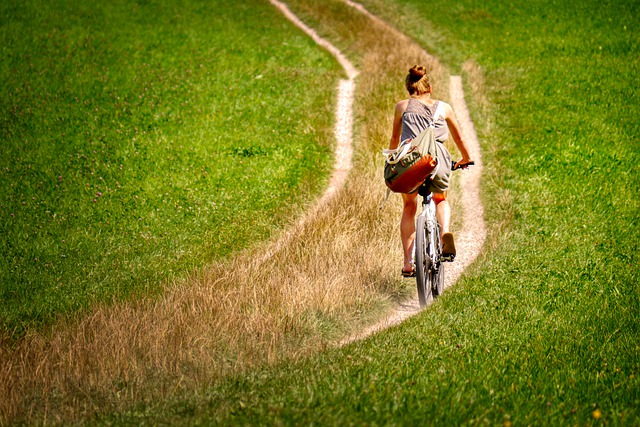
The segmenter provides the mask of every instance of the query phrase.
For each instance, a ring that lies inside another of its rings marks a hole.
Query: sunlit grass
[[[432,3],[405,1],[400,4],[368,1],[366,5],[411,34],[433,52],[464,72],[468,80],[480,68],[484,84],[467,84],[470,93],[484,86],[485,94],[475,94],[473,114],[483,142],[485,167],[483,186],[489,230],[489,250],[460,283],[425,312],[401,326],[344,349],[328,351],[296,364],[285,364],[245,375],[210,390],[207,396],[176,399],[172,408],[159,414],[157,419],[192,422],[208,420],[235,425],[264,423],[341,425],[362,424],[393,425],[637,425],[640,421],[640,349],[638,269],[638,189],[638,85],[638,9],[637,3],[482,2]],[[117,420],[137,419],[130,413]],[[181,410],[195,414],[184,419]]]
[[[5,416],[27,421],[48,418],[111,423],[202,424],[443,425],[582,425],[591,424],[638,425],[640,392],[637,268],[638,158],[636,93],[638,43],[622,31],[637,28],[635,5],[542,7],[537,3],[447,3],[367,4],[463,72],[484,147],[485,174],[483,186],[489,229],[488,250],[466,277],[428,310],[400,326],[360,343],[304,357],[323,348],[388,302],[406,295],[410,286],[398,279],[397,268],[401,256],[397,236],[398,204],[390,201],[382,212],[376,209],[384,188],[374,186],[381,167],[379,149],[387,143],[393,103],[403,94],[402,79],[407,65],[426,60],[403,39],[388,36],[338,2],[316,5],[297,0],[291,6],[354,58],[362,72],[358,80],[355,171],[342,193],[313,220],[292,231],[291,238],[266,264],[252,263],[267,244],[233,258],[232,263],[218,263],[163,297],[99,310],[47,336],[31,336],[18,351],[7,355],[5,394]],[[588,66],[595,44],[612,47],[596,71]],[[564,50],[563,63],[539,57],[549,46]],[[446,72],[439,70],[436,87],[443,97]],[[625,79],[594,79],[595,74],[624,75]]]

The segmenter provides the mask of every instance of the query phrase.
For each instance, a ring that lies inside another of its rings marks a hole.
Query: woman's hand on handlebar
[[[467,158],[463,158],[456,162],[452,160],[452,170],[462,169],[466,169],[470,166],[472,166],[476,163],[472,160]]]

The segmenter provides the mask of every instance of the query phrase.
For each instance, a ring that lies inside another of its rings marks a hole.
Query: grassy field
[[[640,425],[640,296],[638,268],[639,156],[638,121],[640,56],[638,3],[625,1],[593,2],[546,1],[427,3],[417,1],[371,2],[367,6],[420,41],[426,48],[469,77],[472,70],[482,69],[483,79],[468,90],[489,97],[488,109],[476,104],[474,115],[483,141],[487,170],[483,188],[491,239],[485,257],[434,306],[409,322],[346,348],[327,351],[296,364],[288,363],[238,376],[207,392],[170,400],[160,411],[148,405],[104,420],[120,422],[137,420],[234,425],[308,424],[335,425]]]
[[[638,269],[638,87],[638,10],[634,3],[515,2],[507,5],[497,0],[426,5],[418,1],[366,1],[367,7],[411,35],[455,71],[463,73],[484,150],[485,173],[483,188],[489,235],[486,252],[469,273],[435,305],[403,325],[341,349],[331,345],[331,337],[368,317],[381,300],[401,299],[407,293],[397,276],[400,256],[397,234],[398,208],[392,201],[381,213],[376,207],[383,190],[372,185],[381,170],[379,149],[387,143],[393,104],[403,94],[402,78],[409,65],[427,60],[400,37],[390,36],[339,2],[290,1],[293,9],[350,56],[362,72],[358,78],[355,169],[344,191],[266,263],[251,267],[243,257],[184,288],[189,297],[171,294],[155,304],[116,308],[27,342],[14,353],[3,353],[0,387],[2,417],[13,421],[105,424],[350,425],[541,425],[640,425],[640,351]],[[307,56],[330,62],[289,25],[282,25],[260,43],[303,46]],[[438,97],[446,97],[447,72],[432,61]],[[274,10],[255,6],[241,18],[250,21],[262,13],[281,23]]]
[[[334,92],[342,70],[328,54],[290,26],[270,5],[254,1],[238,4],[230,1],[134,2],[116,1],[102,4],[73,1],[5,1],[0,6],[0,136],[1,144],[0,173],[0,337],[15,339],[28,329],[83,310],[97,303],[157,292],[167,282],[180,279],[216,259],[265,239],[285,224],[324,188],[332,163]]]

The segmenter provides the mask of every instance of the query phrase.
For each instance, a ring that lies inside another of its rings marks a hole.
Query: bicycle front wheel
[[[419,303],[421,307],[425,307],[432,295],[432,276],[431,259],[429,256],[429,245],[430,239],[429,232],[424,215],[419,215],[416,226],[415,249],[416,277]]]
[[[436,264],[432,270],[434,270],[433,277],[432,276],[433,284],[432,288],[433,290],[433,297],[435,298],[441,295],[444,291],[445,264],[442,260],[441,256],[442,252],[442,245],[439,238],[440,234],[440,228],[439,223],[436,227],[436,237],[435,241],[437,246],[435,248],[437,251],[435,258],[437,259]]]
[[[434,298],[440,296],[444,291],[445,264],[441,262],[437,271],[434,275],[434,279],[433,294]]]

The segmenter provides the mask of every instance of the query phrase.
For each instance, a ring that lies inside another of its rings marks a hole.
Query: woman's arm
[[[444,116],[448,126],[449,130],[454,141],[459,150],[462,157],[456,164],[456,166],[468,163],[472,160],[468,151],[465,140],[463,138],[454,112],[450,105],[445,104],[445,114]]]
[[[392,134],[389,145],[389,149],[396,149],[399,145],[402,129],[402,116],[406,108],[408,101],[404,100],[397,103],[395,109],[393,124]]]

